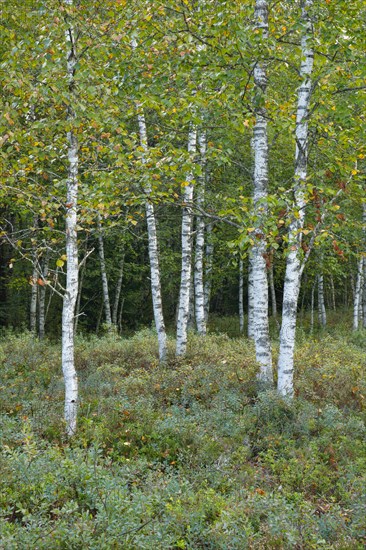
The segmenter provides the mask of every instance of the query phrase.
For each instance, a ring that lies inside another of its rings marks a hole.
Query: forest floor
[[[280,398],[274,390],[257,385],[253,345],[246,339],[213,333],[203,339],[191,334],[186,358],[174,359],[174,340],[170,339],[170,357],[164,367],[158,365],[156,336],[146,329],[127,339],[114,336],[77,338],[76,361],[80,382],[79,426],[77,435],[69,442],[63,435],[63,388],[59,344],[35,341],[29,333],[3,335],[0,341],[1,379],[1,437],[0,548],[11,549],[247,549],[364,549],[366,544],[366,332],[352,333],[345,324],[310,336],[307,329],[299,329],[296,357],[296,398],[291,402]],[[231,323],[221,320],[221,330]]]

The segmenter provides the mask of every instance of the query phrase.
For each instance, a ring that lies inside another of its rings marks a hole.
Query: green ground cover
[[[58,344],[35,342],[29,334],[6,334],[0,341],[1,379],[1,446],[0,547],[6,549],[110,549],[238,549],[295,548],[364,549],[366,542],[366,448],[365,444],[366,338],[361,332],[349,336],[345,330],[330,328],[328,332],[311,336],[300,331],[296,357],[296,398],[292,403],[278,397],[274,391],[257,385],[253,346],[247,340],[214,333],[203,339],[191,334],[187,357],[174,359],[174,340],[170,341],[170,358],[164,367],[158,365],[155,334],[147,329],[128,339],[107,335],[102,338],[79,338],[76,352],[81,394],[79,432],[70,442],[63,436],[63,385]]]

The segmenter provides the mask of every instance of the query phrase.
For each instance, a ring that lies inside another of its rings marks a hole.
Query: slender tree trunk
[[[314,327],[314,305],[315,289],[317,278],[315,278],[312,286],[311,295],[311,311],[310,330],[311,334],[313,333]]]
[[[324,290],[324,278],[322,273],[318,274],[318,304],[319,320],[321,327],[325,327],[327,322],[326,313],[325,303]]]
[[[254,339],[256,351],[256,359],[260,366],[259,379],[273,383],[272,362],[272,357],[269,333],[268,316],[268,286],[265,256],[267,248],[266,240],[263,230],[267,214],[268,174],[268,150],[267,117],[265,103],[267,84],[266,70],[263,64],[259,62],[255,64],[254,73],[255,93],[256,93],[254,109],[255,113],[255,124],[252,144],[254,155],[254,191],[253,198],[254,208],[258,219],[254,233],[254,242],[250,255],[251,262],[253,289]],[[255,13],[256,28],[262,30],[263,38],[266,39],[268,35],[268,6],[266,0],[256,0]]]
[[[248,319],[247,334],[249,339],[254,339],[254,300],[253,285],[252,264],[250,255],[249,254],[248,271]]]
[[[77,333],[78,325],[80,314],[81,299],[84,280],[86,269],[86,264],[87,258],[85,257],[83,263],[82,261],[82,266],[80,272],[78,288],[78,294],[75,309],[74,332],[75,336]],[[87,248],[88,238],[86,241],[86,251],[85,253],[87,256],[88,252],[88,246]]]
[[[241,257],[239,260],[239,301],[238,299],[239,307],[239,327],[240,333],[243,333],[244,329],[244,302],[243,298],[244,298],[243,294],[244,290],[243,264],[243,261]]]
[[[191,272],[191,279],[189,295],[189,311],[188,316],[187,329],[192,331],[194,330],[196,325],[195,310],[195,302],[194,283],[193,272]]]
[[[74,318],[75,308],[78,291],[78,258],[77,225],[78,174],[78,141],[74,132],[71,128],[67,133],[68,149],[68,167],[66,207],[66,253],[67,257],[66,278],[66,288],[63,301],[62,322],[62,365],[65,384],[65,412],[66,432],[69,437],[76,433],[77,418],[78,390],[78,381],[74,361]],[[66,30],[67,64],[70,101],[68,109],[68,117],[71,127],[75,117],[75,113],[73,109],[74,81],[77,59],[74,30],[71,22]],[[65,6],[72,6],[72,0],[64,0]]]
[[[357,274],[355,291],[354,296],[353,320],[353,330],[358,330],[359,326],[360,314],[360,306],[362,302],[362,284],[363,258],[361,257],[358,262],[357,267]]]
[[[109,289],[105,258],[104,246],[104,242],[100,217],[98,214],[98,239],[99,249],[98,247],[102,282],[103,297],[105,316],[106,324],[109,329],[112,327],[112,321],[110,301],[109,294]]]
[[[187,174],[187,180],[184,189],[183,201],[182,228],[182,258],[181,277],[178,312],[177,327],[176,356],[185,356],[187,343],[187,333],[189,310],[192,262],[192,229],[193,215],[192,211],[193,191],[193,173]],[[189,151],[192,161],[196,153],[197,131],[196,126],[191,124],[188,137],[188,150]]]
[[[294,192],[295,204],[295,214],[292,219],[289,229],[289,245],[287,258],[283,298],[282,319],[280,338],[280,347],[278,363],[278,390],[280,394],[292,397],[294,392],[293,381],[295,339],[296,330],[297,308],[302,273],[304,266],[301,262],[301,251],[302,231],[304,224],[305,208],[304,189],[306,184],[308,153],[308,117],[311,92],[311,78],[314,56],[311,44],[312,26],[309,11],[312,5],[312,0],[304,0],[302,6],[302,13],[301,17],[304,30],[303,36],[301,41],[302,57],[300,76],[302,80],[298,93],[296,123],[295,184]]]
[[[122,288],[124,273],[125,251],[123,250],[121,259],[120,264],[119,275],[118,280],[116,286],[114,303],[112,313],[112,321],[115,326],[117,326],[118,320],[118,310]]]
[[[125,297],[123,297],[121,301],[120,310],[119,308],[118,323],[118,330],[120,334],[122,331],[122,322],[123,310],[125,299]]]
[[[210,306],[210,302],[212,281],[212,265],[214,249],[213,239],[212,238],[213,232],[212,223],[208,223],[206,227],[206,237],[205,260],[205,279],[204,288],[205,320],[206,328],[207,326]]]
[[[196,219],[196,235],[195,258],[194,274],[195,300],[195,314],[198,334],[205,335],[206,333],[205,300],[203,274],[204,241],[205,231],[205,222],[203,216],[199,214]],[[202,130],[198,138],[198,143],[200,155],[200,160],[202,171],[202,176],[198,179],[197,186],[197,197],[196,201],[199,208],[203,208],[205,191],[206,153],[206,133]]]
[[[38,290],[38,282],[37,284],[39,274],[37,267],[37,259],[34,254],[33,269],[31,283],[31,290],[30,313],[30,331],[36,336],[37,324],[37,312]]]
[[[269,269],[269,285],[271,297],[272,313],[273,318],[277,323],[277,303],[275,287],[274,280],[274,275],[273,262],[271,262],[271,265]]]
[[[151,192],[151,185],[146,178],[147,182],[144,187],[144,191],[146,196],[145,208],[148,236],[148,248],[150,267],[151,288],[153,305],[154,319],[158,337],[159,356],[160,362],[165,362],[167,354],[167,339],[162,305],[161,284],[157,232],[154,205],[150,198]],[[138,115],[138,121],[141,147],[143,148],[146,157],[148,153],[148,141],[146,124],[144,114],[141,109],[141,105],[138,104],[140,111]],[[135,42],[132,47],[136,47]]]
[[[331,276],[330,279],[331,294],[332,306],[333,310],[336,311],[336,301],[335,288],[333,276]]]
[[[42,283],[44,283],[40,286],[39,293],[39,339],[43,340],[45,336],[45,321],[46,291],[47,287],[44,281],[47,279],[49,266],[49,249],[47,248],[44,259],[42,269]]]

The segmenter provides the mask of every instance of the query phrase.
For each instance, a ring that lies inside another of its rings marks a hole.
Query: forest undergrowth
[[[212,333],[203,339],[191,333],[186,358],[174,359],[174,340],[169,341],[169,359],[163,367],[158,365],[156,337],[152,330],[142,330],[129,339],[111,335],[78,338],[76,356],[81,398],[78,434],[71,440],[65,439],[63,421],[63,385],[58,344],[35,341],[29,333],[3,335],[0,342],[1,378],[1,446],[0,547],[6,549],[113,549],[269,549],[364,549],[366,542],[366,411],[366,333],[350,333],[343,327],[309,335],[307,329],[299,332],[296,360],[296,398],[291,402],[279,397],[274,390],[257,384],[253,345],[246,339]]]

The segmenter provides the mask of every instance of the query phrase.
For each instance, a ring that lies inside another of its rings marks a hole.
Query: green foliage
[[[174,341],[169,341],[168,364],[159,367],[155,331],[145,330],[126,340],[111,333],[102,338],[78,338],[76,354],[81,390],[79,434],[70,442],[64,439],[62,423],[63,386],[58,358],[58,346],[36,342],[30,335],[5,335],[0,343],[2,401],[0,526],[4,548],[198,548],[226,549],[231,548],[363,548],[366,536],[365,513],[366,462],[365,457],[365,411],[361,388],[365,388],[365,373],[360,367],[366,358],[363,350],[340,333],[320,341],[301,338],[297,357],[296,400],[292,403],[256,383],[252,344],[243,339],[232,339],[224,335],[211,335],[204,339],[191,334],[186,359],[174,359]]]

